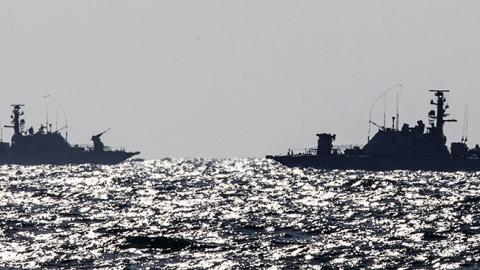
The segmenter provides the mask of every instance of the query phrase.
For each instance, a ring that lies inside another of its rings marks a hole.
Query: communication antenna
[[[467,106],[465,104],[464,110],[463,121],[462,132],[462,136],[461,141],[463,144],[465,140],[466,126],[466,112]]]
[[[3,129],[4,127],[1,120],[0,121],[0,142],[4,143],[3,142]]]
[[[468,102],[465,106],[464,113],[464,120],[462,133],[462,137],[461,142],[466,143],[468,140],[468,131],[469,111]]]
[[[58,111],[56,108],[55,113],[55,130],[58,131]]]
[[[50,99],[56,104],[58,108],[60,108],[65,119],[65,123],[64,127],[60,128],[60,130],[66,129],[65,136],[65,137],[68,142],[68,120],[67,116],[63,107],[52,95],[48,94],[45,96],[43,96],[43,98]],[[59,130],[56,126],[57,131]],[[57,126],[57,123],[56,124]]]
[[[468,140],[468,136],[469,122],[469,107],[467,102],[466,115],[466,122],[465,137],[465,144]]]
[[[399,122],[400,124],[399,115],[399,92],[397,92],[396,95],[396,129],[398,132],[399,128]]]
[[[383,126],[385,129],[386,125],[386,115],[387,105],[387,101],[388,91],[386,91],[384,95],[384,104],[383,119]]]
[[[48,133],[49,118],[49,109],[47,105],[46,110],[46,127]]]
[[[403,89],[403,85],[400,83],[393,85],[384,91],[378,96],[376,100],[371,107],[369,115],[368,134],[368,141],[370,141],[371,127],[372,124],[378,127],[378,125],[373,122],[372,121],[372,114],[373,110],[379,101],[383,98],[384,98],[384,122],[383,129],[385,129],[386,125],[386,106],[387,94],[392,90],[397,87],[399,87],[402,89]]]

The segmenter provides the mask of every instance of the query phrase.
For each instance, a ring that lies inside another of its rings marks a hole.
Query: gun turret
[[[102,136],[111,129],[109,127],[108,129],[96,135],[93,135],[91,139],[93,141],[94,147],[94,151],[97,152],[103,152],[104,150],[104,145],[102,141],[101,140],[101,136]]]
[[[94,137],[98,137],[99,138],[109,131],[111,128],[109,128],[104,131],[96,135],[94,135]]]

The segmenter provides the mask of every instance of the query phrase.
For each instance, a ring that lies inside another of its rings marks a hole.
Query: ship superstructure
[[[25,129],[26,122],[23,118],[23,104],[12,104],[11,124],[4,127],[13,129],[13,134],[11,139],[11,143],[0,142],[0,164],[17,164],[26,165],[49,164],[81,164],[85,163],[102,164],[114,164],[119,163],[131,157],[139,154],[139,152],[129,152],[122,150],[118,150],[114,151],[106,149],[100,138],[106,131],[96,135],[92,136],[93,147],[81,147],[77,145],[72,146],[62,134],[57,130],[53,132],[51,124],[42,125],[36,130],[32,127],[26,130]]]
[[[327,169],[353,169],[376,170],[394,170],[398,169],[417,170],[451,171],[464,170],[480,170],[480,149],[478,145],[473,149],[469,149],[465,141],[452,143],[450,151],[446,145],[447,139],[444,133],[445,123],[457,121],[449,118],[447,111],[449,107],[446,102],[446,94],[450,90],[430,90],[436,97],[430,103],[436,107],[428,113],[428,126],[420,119],[414,127],[405,124],[400,128],[393,125],[392,128],[381,127],[375,136],[363,147],[355,147],[341,152],[333,147],[333,142],[337,136],[325,133],[317,134],[318,142],[316,150],[300,154],[294,154],[289,151],[288,155],[272,156],[267,156],[267,158],[275,160],[285,165],[293,167],[313,167]]]

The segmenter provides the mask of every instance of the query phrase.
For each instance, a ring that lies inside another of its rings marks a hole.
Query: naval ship
[[[317,148],[311,149],[304,153],[296,154],[289,150],[288,154],[275,156],[269,155],[265,158],[274,160],[288,167],[308,167],[331,170],[335,169],[346,170],[369,170],[373,171],[396,170],[450,171],[480,171],[480,148],[477,144],[473,149],[469,149],[464,139],[460,142],[452,142],[450,149],[446,146],[447,139],[444,133],[444,127],[447,122],[456,122],[456,120],[448,119],[446,97],[449,90],[429,90],[436,96],[430,103],[436,107],[428,113],[428,127],[420,119],[414,127],[405,124],[399,129],[398,120],[396,127],[392,124],[392,128],[380,127],[375,136],[362,147],[355,147],[342,151],[333,147],[333,142],[337,135],[327,133],[317,134],[318,138]]]
[[[93,147],[84,147],[76,145],[72,146],[62,134],[58,131],[52,131],[51,124],[42,125],[36,132],[32,126],[25,132],[25,119],[23,119],[23,104],[10,105],[14,108],[11,117],[11,124],[4,127],[13,129],[13,135],[11,139],[11,143],[0,141],[0,164],[36,165],[47,164],[57,165],[76,164],[117,164],[139,154],[141,152],[128,152],[124,150],[111,150],[102,143],[101,136],[109,130],[92,136]]]

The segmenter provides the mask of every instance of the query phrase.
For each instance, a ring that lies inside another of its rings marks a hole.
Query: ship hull
[[[380,171],[403,170],[441,171],[451,172],[458,171],[480,171],[480,159],[448,158],[418,157],[361,157],[337,155],[327,156],[323,157],[310,155],[298,155],[290,156],[267,156],[268,160],[269,158],[289,167],[312,168],[332,170],[357,170]]]
[[[57,165],[80,164],[99,164],[112,165],[120,163],[138,154],[138,152],[109,151],[101,152],[95,152],[66,152],[44,153],[8,153],[0,154],[0,165],[10,164],[15,165]]]

